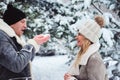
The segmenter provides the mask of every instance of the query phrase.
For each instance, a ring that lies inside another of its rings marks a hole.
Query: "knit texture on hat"
[[[100,34],[100,27],[95,21],[91,20],[89,20],[85,21],[85,22],[79,29],[79,33],[81,33],[83,35],[92,42],[95,43],[99,40]]]
[[[14,7],[10,4],[7,5],[7,10],[4,12],[3,19],[8,25],[11,25],[19,21],[24,18],[26,18],[26,17],[25,13],[18,9]]]

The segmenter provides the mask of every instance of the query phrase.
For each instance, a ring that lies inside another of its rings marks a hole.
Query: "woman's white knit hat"
[[[100,36],[100,29],[101,29],[99,25],[93,20],[89,19],[90,20],[86,20],[84,24],[81,26],[80,25],[79,32],[80,33],[83,35],[92,42],[94,43],[98,41]]]

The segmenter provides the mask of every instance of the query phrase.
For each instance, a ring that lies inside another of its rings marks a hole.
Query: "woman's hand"
[[[64,75],[64,80],[70,80],[71,76],[72,78],[71,74],[67,73]]]
[[[38,44],[40,45],[48,41],[50,37],[50,35],[48,33],[47,35],[39,34],[41,35],[37,35],[33,38],[37,43]]]

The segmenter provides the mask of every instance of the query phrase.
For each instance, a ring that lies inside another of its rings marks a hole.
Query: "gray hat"
[[[100,36],[100,29],[101,29],[99,25],[93,20],[90,19],[86,21],[85,22],[79,29],[79,33],[81,33],[83,35],[92,42],[94,43],[98,41]]]

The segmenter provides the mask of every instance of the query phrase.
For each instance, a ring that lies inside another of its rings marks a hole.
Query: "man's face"
[[[27,27],[26,20],[25,18],[19,21],[14,24],[10,25],[13,30],[15,31],[16,35],[18,35],[20,38],[21,34],[22,36],[24,32]]]

